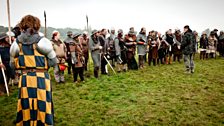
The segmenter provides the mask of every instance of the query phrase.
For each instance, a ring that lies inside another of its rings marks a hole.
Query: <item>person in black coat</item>
[[[194,35],[192,31],[188,25],[187,24],[184,28],[184,32],[183,39],[181,44],[181,48],[184,56],[182,57],[184,57],[184,61],[186,69],[186,73],[194,73],[195,66],[194,68],[193,54],[195,53],[196,49],[196,41]]]
[[[205,33],[203,33],[200,39],[200,50],[201,48],[200,53],[200,59],[203,59],[203,61],[206,57],[206,50],[208,47],[208,41],[207,34]]]
[[[168,57],[166,59],[166,64],[172,64],[173,51],[174,41],[174,37],[172,33],[172,30],[170,29],[166,32],[165,39],[164,40],[169,44]]]
[[[0,35],[0,54],[2,62],[0,64],[0,69],[4,68],[4,72],[6,77],[7,85],[9,82],[10,78],[14,79],[15,78],[15,74],[11,68],[10,65],[10,48],[11,44],[9,42],[9,38],[8,34],[4,33],[3,33],[1,34]],[[2,94],[6,93],[4,78],[2,71],[1,69],[0,71],[0,95],[4,95]],[[11,39],[12,39],[12,43],[13,42],[14,36],[14,34]]]
[[[102,50],[101,51],[102,55],[101,56],[101,74],[107,75],[106,67],[107,63],[106,59],[103,57],[106,56],[107,52],[107,39],[106,41],[107,30],[106,29],[102,29],[98,38],[99,38],[100,46],[102,46]]]
[[[224,32],[222,31],[220,31],[220,35],[218,41],[218,50],[220,54],[220,56],[224,57]]]

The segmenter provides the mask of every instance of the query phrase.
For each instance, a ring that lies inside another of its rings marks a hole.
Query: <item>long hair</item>
[[[20,25],[18,25],[21,30],[26,31],[29,29],[29,32],[31,35],[35,33],[36,32],[38,32],[41,26],[40,20],[36,17],[31,15],[27,15],[23,17],[19,24]]]

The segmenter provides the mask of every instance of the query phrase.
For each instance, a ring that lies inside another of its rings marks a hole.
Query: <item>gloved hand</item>
[[[4,65],[4,64],[1,63],[0,66],[0,68],[3,68],[5,70],[6,69]]]

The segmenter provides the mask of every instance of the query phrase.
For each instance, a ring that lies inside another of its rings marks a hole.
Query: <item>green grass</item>
[[[206,125],[224,125],[224,59],[220,58],[201,61],[202,60],[195,60],[196,68],[194,74],[190,75],[184,73],[184,64],[175,63],[171,65],[151,66],[152,67],[147,66],[145,69],[136,71],[131,71],[124,73],[120,73],[116,75],[106,76],[102,76],[98,79],[91,77],[86,79],[85,83],[81,83],[78,85],[72,84],[72,76],[66,76],[68,82],[64,85],[55,85],[53,80],[53,98],[55,110],[55,125],[60,126],[71,126],[82,125],[80,126],[93,125],[97,126],[102,125],[112,126],[147,125],[193,125],[197,126]],[[13,87],[10,97],[4,96],[0,98],[0,125],[5,126],[11,126],[16,117],[17,93],[16,87]]]

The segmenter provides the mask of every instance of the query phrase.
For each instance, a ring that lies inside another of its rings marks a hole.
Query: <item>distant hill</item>
[[[0,33],[5,32],[9,31],[8,30],[8,27],[0,26]]]
[[[56,30],[57,32],[58,30],[61,36],[61,38],[62,40],[66,38],[67,35],[66,35],[68,31],[73,31],[71,32],[75,33],[79,32],[80,33],[84,31],[80,29],[70,28],[59,28],[47,27],[47,38],[51,39],[52,33],[52,32]],[[40,32],[44,33],[44,27],[41,27]]]
[[[68,31],[72,31],[74,33],[78,33],[76,32],[82,33],[83,31],[87,31],[85,29],[81,29],[71,28],[59,28],[47,27],[47,38],[51,39],[51,36],[52,32],[56,30],[60,32],[61,36],[61,38],[63,41],[66,37],[66,35]],[[7,32],[8,31],[8,27],[0,26],[0,32]],[[40,32],[44,33],[44,27],[41,27]],[[88,31],[91,31],[91,27],[90,30]]]

